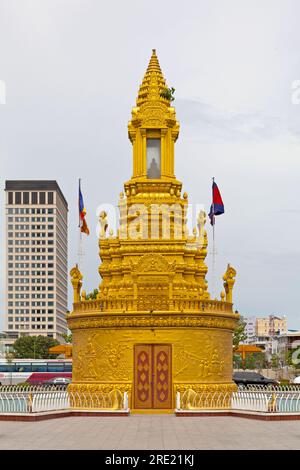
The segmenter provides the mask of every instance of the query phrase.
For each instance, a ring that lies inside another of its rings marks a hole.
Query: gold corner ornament
[[[232,295],[233,287],[235,283],[236,270],[229,264],[228,263],[227,269],[223,277],[224,282],[224,286],[226,297],[226,301],[230,303],[232,303]]]
[[[70,272],[72,287],[73,285],[73,299],[74,303],[76,303],[80,301],[80,293],[82,285],[82,281],[83,277],[78,267],[78,264],[77,264],[72,268]]]
[[[73,311],[66,317],[73,336],[73,380],[68,390],[80,394],[110,394],[127,392],[130,409],[161,411],[175,408],[176,392],[180,391],[191,397],[200,392],[235,390],[232,380],[232,335],[239,317],[232,310],[232,294],[236,272],[229,264],[223,277],[224,287],[219,300],[211,299],[206,278],[208,269],[206,263],[208,240],[206,228],[206,214],[203,210],[199,212],[196,225],[190,235],[187,226],[188,193],[182,190],[182,183],[176,178],[174,170],[175,143],[179,134],[179,127],[171,93],[165,93],[168,88],[154,49],[141,84],[128,127],[128,135],[132,145],[133,159],[132,178],[124,183],[124,189],[119,195],[119,226],[115,234],[108,227],[108,216],[104,210],[99,215],[99,254],[101,261],[99,272],[101,279],[96,300],[89,300],[82,289],[82,275],[77,265],[70,272],[74,295]],[[90,403],[97,403],[95,396]],[[76,405],[83,402],[77,399]]]

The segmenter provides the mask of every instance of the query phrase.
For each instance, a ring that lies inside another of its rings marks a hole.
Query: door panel
[[[153,408],[171,408],[172,404],[171,399],[171,345],[154,345],[153,362],[154,375],[153,388]]]
[[[147,344],[135,345],[134,354],[134,407],[137,409],[167,409],[172,407],[172,396],[171,392],[172,388],[171,379],[171,345]]]
[[[135,345],[135,362],[134,360],[135,367],[135,408],[152,408],[152,391],[151,387],[152,377],[152,350],[151,345]]]

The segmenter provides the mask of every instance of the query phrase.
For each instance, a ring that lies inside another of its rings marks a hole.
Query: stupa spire
[[[161,91],[166,88],[166,81],[164,77],[156,54],[156,50],[152,48],[152,54],[145,74],[141,85],[139,89],[137,100],[137,106],[140,106],[145,103],[149,101],[161,101],[170,107],[170,102],[166,99],[160,96]]]

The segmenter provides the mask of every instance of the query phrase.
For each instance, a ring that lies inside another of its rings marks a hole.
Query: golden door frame
[[[172,399],[173,401],[172,390],[173,386],[172,381],[172,345],[169,343],[138,343],[134,345],[134,388],[133,399],[134,409],[139,410],[147,409],[168,410],[172,408]]]

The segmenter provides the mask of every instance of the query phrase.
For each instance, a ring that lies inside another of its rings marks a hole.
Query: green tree
[[[299,362],[300,356],[300,347],[296,348],[294,348],[287,351],[286,359],[286,363],[290,366],[291,366],[298,370],[299,368],[300,370],[300,360]]]
[[[234,350],[236,350],[241,342],[243,342],[247,339],[247,335],[245,332],[246,323],[241,315],[238,321],[237,326],[233,334],[233,346]]]
[[[266,367],[266,359],[265,352],[258,352],[260,353],[255,353],[256,361],[256,368],[257,368],[261,369]]]
[[[173,87],[169,88],[165,87],[160,93],[160,96],[165,99],[166,99],[171,102],[175,100],[174,94],[175,90]]]
[[[62,334],[62,336],[66,343],[72,343],[72,334]]]
[[[252,370],[256,368],[257,364],[257,361],[255,355],[252,353],[248,353],[250,354],[246,354],[246,357],[244,362],[243,369],[248,369]]]
[[[242,358],[240,354],[233,354],[233,367],[234,369],[238,369],[242,368]]]
[[[94,289],[92,292],[87,295],[86,299],[89,300],[96,300],[97,298],[98,293],[98,289]]]
[[[5,352],[5,357],[8,364],[11,365],[15,356],[14,352],[10,349],[9,350]],[[12,385],[12,368],[10,368],[10,385]]]
[[[44,336],[38,335],[40,336],[22,336],[16,340],[13,346],[13,353],[16,358],[37,359],[45,359],[54,358],[58,355],[48,353],[50,348],[59,344],[59,342],[55,339]]]
[[[271,358],[271,362],[272,368],[276,369],[277,368],[279,367],[279,356],[276,354],[272,354]]]

